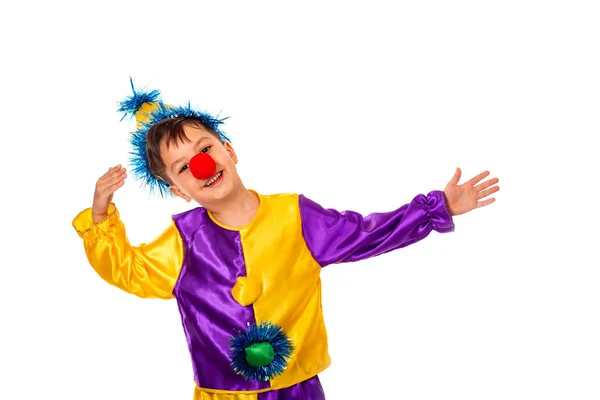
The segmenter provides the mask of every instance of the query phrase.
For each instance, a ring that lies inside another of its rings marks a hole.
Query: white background
[[[600,399],[600,279],[598,249],[598,146],[600,94],[600,14],[591,1],[519,1],[387,2],[163,2],[34,2],[4,5],[0,9],[1,56],[0,93],[3,232],[0,285],[0,399],[191,399],[193,387],[191,366],[175,301],[145,300],[124,293],[103,282],[88,265],[82,243],[70,224],[78,212],[91,205],[95,181],[109,166],[127,162],[129,124],[116,113],[117,101],[130,94],[129,75],[142,85],[161,90],[166,103],[191,103],[205,110],[231,117],[224,129],[231,137],[240,158],[239,171],[246,185],[263,193],[300,192],[329,207],[367,213],[395,209],[419,194],[444,187],[458,165],[465,180],[488,168],[501,182],[496,204],[455,218],[456,232],[432,235],[416,245],[364,262],[331,266],[323,271],[323,299],[333,365],[320,376],[329,399]],[[150,241],[166,227],[171,215],[193,206],[182,201],[152,198],[131,180],[114,196],[133,244]]]

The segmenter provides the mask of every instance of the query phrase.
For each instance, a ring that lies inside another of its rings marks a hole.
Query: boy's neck
[[[222,224],[231,227],[241,227],[247,225],[255,216],[258,210],[260,204],[260,200],[256,194],[244,188],[236,195],[223,204],[218,209],[210,210],[213,217]]]

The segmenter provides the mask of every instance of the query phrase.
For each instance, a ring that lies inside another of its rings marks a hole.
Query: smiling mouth
[[[220,171],[203,186],[205,187],[209,187],[217,181],[218,181],[221,176],[223,175],[223,171]]]

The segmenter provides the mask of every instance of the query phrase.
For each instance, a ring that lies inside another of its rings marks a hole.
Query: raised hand
[[[98,180],[96,184],[92,209],[92,217],[95,224],[103,220],[108,214],[108,209],[112,201],[114,192],[123,185],[126,177],[126,169],[120,165],[118,165],[111,168],[102,176]]]
[[[489,175],[489,171],[484,171],[461,185],[458,185],[461,175],[461,171],[458,167],[454,175],[445,188],[444,192],[449,210],[452,216],[463,214],[477,208],[489,205],[495,201],[495,198],[483,199],[499,190],[499,186],[492,186],[499,182],[499,178],[494,178],[478,184],[481,180]]]

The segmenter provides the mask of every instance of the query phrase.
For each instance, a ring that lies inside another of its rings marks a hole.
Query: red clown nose
[[[191,158],[189,167],[192,174],[196,179],[206,179],[213,176],[216,170],[216,164],[212,157],[205,153],[200,153]]]

